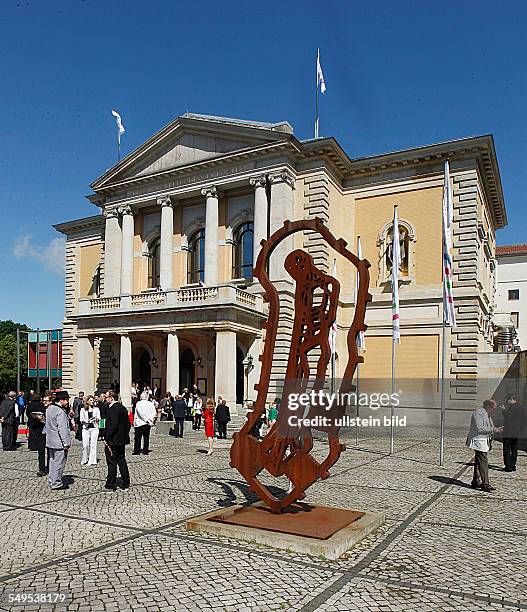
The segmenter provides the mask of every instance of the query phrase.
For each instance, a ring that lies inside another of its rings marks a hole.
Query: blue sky
[[[495,137],[510,225],[498,233],[498,244],[526,241],[523,217],[526,161],[527,115],[526,105],[527,3],[510,1],[501,3],[479,0],[408,1],[333,1],[197,2],[112,0],[2,1],[0,9],[0,55],[3,67],[0,124],[0,202],[4,229],[0,249],[2,280],[0,292],[0,319],[9,318],[39,327],[59,325],[63,315],[63,279],[61,275],[61,244],[51,224],[98,213],[84,197],[89,191],[89,183],[115,162],[115,125],[110,109],[119,109],[126,128],[122,146],[126,154],[176,116],[187,111],[269,121],[289,120],[299,138],[312,137],[316,47],[320,47],[328,91],[321,101],[321,135],[334,135],[352,157],[406,148],[461,137],[492,132]]]

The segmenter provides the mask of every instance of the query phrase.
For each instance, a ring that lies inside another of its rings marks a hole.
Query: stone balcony
[[[216,287],[190,287],[165,291],[149,291],[136,294],[111,297],[83,298],[78,301],[77,317],[83,317],[97,315],[134,313],[138,312],[185,309],[197,307],[216,307],[235,306],[258,313],[263,313],[263,301],[261,297],[234,286],[220,286]]]

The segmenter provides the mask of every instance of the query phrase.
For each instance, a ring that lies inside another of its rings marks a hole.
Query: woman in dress
[[[83,450],[81,463],[84,465],[97,465],[97,442],[99,434],[99,422],[101,417],[99,409],[95,404],[94,396],[90,395],[86,399],[85,403],[80,410],[80,421],[82,429],[82,436]]]
[[[207,454],[211,455],[213,451],[214,433],[214,400],[212,397],[208,397],[206,401],[206,405],[203,411],[203,415],[205,430],[205,435],[208,441],[209,448]]]

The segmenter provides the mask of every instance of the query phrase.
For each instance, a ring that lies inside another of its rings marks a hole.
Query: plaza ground
[[[213,456],[206,456],[203,433],[191,432],[182,440],[156,434],[151,437],[153,453],[144,456],[128,456],[133,486],[128,491],[108,492],[104,491],[105,462],[91,468],[80,467],[80,443],[72,449],[65,472],[72,483],[68,491],[49,491],[45,478],[36,477],[36,454],[28,451],[23,437],[20,451],[0,454],[1,610],[19,610],[6,602],[10,593],[62,592],[69,598],[68,611],[98,610],[209,610],[241,612],[252,610],[394,611],[527,609],[527,519],[527,457],[521,451],[517,473],[502,473],[499,443],[491,453],[491,481],[497,492],[488,494],[470,489],[471,457],[461,432],[448,434],[445,467],[437,466],[437,440],[423,431],[398,432],[395,456],[386,456],[389,444],[386,435],[362,435],[356,448],[352,436],[330,479],[309,489],[306,502],[385,512],[387,523],[337,562],[186,532],[185,518],[221,507],[255,499],[238,473],[229,467],[229,440],[218,442]],[[316,443],[316,453],[324,453],[323,442]],[[47,604],[22,609],[52,609]]]

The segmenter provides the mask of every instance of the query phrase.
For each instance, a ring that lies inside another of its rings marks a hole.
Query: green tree
[[[16,330],[18,329],[22,332],[30,330],[26,325],[14,322],[10,320],[5,321],[0,321],[0,392],[5,392],[11,390],[16,390],[17,376]],[[20,344],[21,386],[23,391],[28,392],[30,387],[30,382],[27,377],[27,369],[28,365],[27,360],[27,333],[21,333],[20,336]]]

